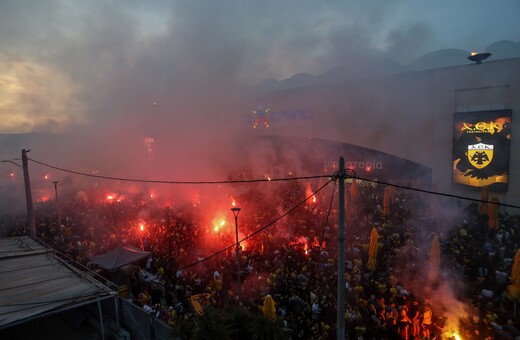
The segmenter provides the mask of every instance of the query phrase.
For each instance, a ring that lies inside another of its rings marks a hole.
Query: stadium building
[[[251,113],[243,122],[253,128],[253,135],[287,147],[298,145],[306,150],[304,159],[326,172],[337,165],[338,155],[344,156],[347,168],[354,169],[358,177],[393,181],[414,180],[424,188],[451,195],[480,199],[484,186],[504,204],[520,206],[520,181],[518,175],[520,168],[519,138],[515,134],[520,129],[518,120],[511,117],[520,110],[520,58],[490,58],[486,60],[471,60],[469,53],[456,50],[433,52],[405,68],[382,75],[328,82],[319,77],[299,75],[284,82],[264,82],[262,95],[249,102]],[[505,45],[497,43],[494,47],[499,57]]]

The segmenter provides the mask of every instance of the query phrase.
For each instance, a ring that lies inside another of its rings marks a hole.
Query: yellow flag
[[[367,268],[372,271],[376,270],[375,269],[375,265],[378,247],[378,243],[379,235],[376,229],[377,228],[373,228],[370,237],[370,241],[368,253],[369,257],[367,263]]]
[[[491,203],[487,206],[488,221],[488,225],[489,229],[498,229],[499,225],[498,212],[499,214],[499,201],[498,197],[494,195],[491,199]]]
[[[201,294],[197,294],[190,297],[190,301],[193,307],[197,314],[201,315],[204,313],[202,304],[201,304],[200,300],[208,297],[211,294],[205,293]]]
[[[262,309],[263,314],[267,317],[273,320],[276,316],[276,311],[275,302],[271,295],[267,295],[264,299],[264,301]]]
[[[520,250],[517,250],[517,252],[514,258],[514,262],[511,273],[511,282],[512,284],[507,287],[507,297],[511,300],[515,302],[516,302],[520,301]]]

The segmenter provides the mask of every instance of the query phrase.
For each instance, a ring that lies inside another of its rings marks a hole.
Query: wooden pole
[[[34,239],[37,238],[35,223],[34,212],[32,198],[30,183],[27,154],[30,150],[22,149],[22,159],[23,167],[24,179],[26,198],[27,208],[28,220],[28,224],[30,232],[30,236]]]

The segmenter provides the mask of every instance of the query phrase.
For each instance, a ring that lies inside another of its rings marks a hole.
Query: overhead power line
[[[40,165],[64,172],[82,176],[108,180],[130,182],[166,184],[204,185],[205,184],[229,184],[248,183],[271,182],[317,179],[322,178],[330,178],[335,175],[324,175],[308,176],[266,179],[237,180],[215,181],[179,181],[157,180],[134,179],[99,175],[76,171],[55,166],[48,164],[29,158],[28,160]],[[349,178],[377,184],[391,186],[407,190],[421,192],[433,195],[448,197],[481,203],[493,204],[511,208],[520,209],[520,206],[506,204],[498,202],[484,201],[479,199],[475,199],[458,195],[444,193],[423,189],[400,185],[376,180],[359,177],[356,174],[353,169],[346,169],[346,171],[352,172],[352,175],[346,174],[346,178]]]
[[[428,194],[447,197],[455,198],[470,201],[481,203],[492,204],[507,207],[513,208],[520,209],[520,206],[512,205],[498,202],[486,201],[478,199],[475,199],[458,195],[436,192],[428,190],[400,185],[385,182],[381,181],[357,177],[350,177],[360,180],[373,183],[380,185],[385,185],[403,189],[426,193]]]
[[[229,184],[248,183],[267,182],[288,181],[312,179],[325,178],[330,178],[330,175],[308,176],[296,177],[278,178],[262,179],[240,180],[211,181],[180,181],[158,180],[135,179],[98,175],[66,169],[48,164],[29,158],[27,159],[40,165],[64,172],[89,177],[101,179],[110,180],[129,182],[149,183],[164,184],[187,184],[191,185],[212,184]]]

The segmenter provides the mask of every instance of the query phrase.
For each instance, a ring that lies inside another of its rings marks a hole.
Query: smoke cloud
[[[234,176],[245,168],[265,169],[275,146],[251,143],[251,137],[258,134],[243,122],[250,118],[252,91],[246,85],[257,84],[268,78],[285,79],[299,73],[318,75],[340,66],[351,71],[370,67],[373,61],[392,58],[397,63],[406,63],[431,50],[454,47],[471,50],[481,48],[501,39],[518,40],[518,20],[505,20],[519,5],[515,1],[486,10],[486,15],[501,18],[506,31],[484,27],[472,14],[448,21],[445,13],[451,9],[446,2],[442,11],[435,9],[438,4],[413,4],[403,1],[389,3],[373,2],[354,3],[331,1],[186,1],[127,2],[123,5],[109,1],[71,3],[58,0],[25,2],[7,0],[0,3],[0,129],[3,135],[0,155],[3,160],[19,158],[21,149],[31,149],[30,157],[46,163],[77,171],[123,178],[178,180],[217,180]],[[75,177],[31,163],[31,176],[36,181],[49,174],[62,183],[65,177]],[[293,164],[296,170],[304,167],[297,144],[293,145],[277,157]],[[4,182],[9,184],[11,172],[15,172],[21,184],[21,171],[6,162],[0,169]],[[463,1],[455,5],[480,9],[474,1]],[[88,185],[106,185],[106,181],[93,179]],[[184,188],[166,188],[165,192],[181,193]],[[297,135],[296,129],[285,131],[288,136]],[[383,131],[372,132],[376,142]]]

